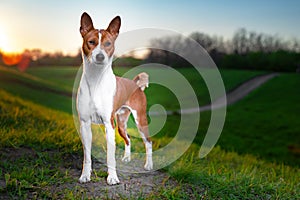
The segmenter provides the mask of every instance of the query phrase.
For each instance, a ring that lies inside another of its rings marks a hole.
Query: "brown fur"
[[[150,141],[149,137],[148,124],[146,112],[147,102],[146,97],[142,89],[135,83],[141,79],[135,77],[135,81],[120,77],[116,77],[117,83],[117,88],[116,93],[114,97],[114,106],[113,110],[112,117],[115,116],[115,112],[124,105],[129,107],[137,111],[137,119],[138,125],[139,130],[143,132],[147,140]],[[126,123],[130,114],[130,110],[125,108],[125,114],[119,115],[117,117],[118,127],[119,133],[124,140],[128,146],[129,141],[127,140],[125,126],[126,128]]]

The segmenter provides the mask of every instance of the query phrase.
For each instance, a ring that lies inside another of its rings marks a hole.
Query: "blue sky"
[[[0,49],[10,51],[21,51],[25,48],[40,48],[47,51],[51,51],[76,52],[81,45],[81,37],[78,30],[80,17],[83,11],[88,12],[92,17],[96,28],[104,28],[114,16],[120,15],[122,19],[122,23],[121,32],[150,27],[159,28],[170,29],[187,35],[195,31],[199,31],[212,35],[222,36],[226,39],[231,37],[237,29],[243,27],[248,30],[270,34],[279,36],[286,39],[295,37],[300,39],[300,1],[293,0],[279,1],[261,1],[257,0],[247,1],[220,0],[204,1],[179,1],[175,0],[171,1],[155,0],[148,1],[142,0],[120,1],[108,0],[110,1],[90,0],[67,0],[63,1],[59,0],[2,0],[0,4]]]

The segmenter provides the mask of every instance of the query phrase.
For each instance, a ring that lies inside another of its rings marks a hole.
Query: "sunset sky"
[[[16,51],[21,52],[26,48],[30,49],[37,48],[47,51],[61,51],[65,53],[73,53],[77,52],[81,45],[81,37],[79,31],[79,22],[81,14],[85,11],[89,13],[92,17],[96,28],[105,28],[112,18],[117,15],[121,16],[122,20],[121,33],[137,29],[150,27],[155,28],[171,29],[187,35],[195,31],[199,31],[212,35],[222,36],[226,39],[231,37],[237,29],[243,27],[251,31],[261,32],[279,36],[286,39],[291,38],[300,38],[300,1],[295,0],[277,1],[261,1],[257,0],[247,1],[220,0],[206,1],[179,1],[175,0],[171,1],[155,0],[148,1],[144,0],[118,1],[111,0],[107,1],[93,0],[94,1],[82,0],[44,0],[2,0],[0,4],[0,50],[5,51]]]

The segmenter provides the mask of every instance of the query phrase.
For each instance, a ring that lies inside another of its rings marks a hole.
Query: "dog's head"
[[[89,61],[91,63],[98,65],[106,65],[111,59],[113,55],[114,51],[114,44],[117,37],[118,36],[121,23],[121,20],[119,16],[115,17],[110,23],[107,29],[101,29],[99,30],[94,28],[93,23],[91,17],[87,13],[83,13],[81,17],[81,23],[80,32],[82,36],[83,40],[82,49],[83,53]]]

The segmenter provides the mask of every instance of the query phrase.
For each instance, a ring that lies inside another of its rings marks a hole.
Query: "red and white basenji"
[[[92,167],[91,154],[92,138],[91,123],[104,124],[105,128],[107,143],[107,160],[108,172],[107,183],[111,185],[119,183],[116,168],[115,151],[116,147],[115,140],[115,127],[114,120],[116,117],[118,131],[125,142],[125,152],[122,161],[126,162],[130,162],[130,138],[126,131],[128,118],[131,113],[134,115],[135,121],[144,143],[146,150],[146,161],[144,166],[145,170],[153,170],[152,155],[152,143],[149,138],[148,127],[148,123],[146,113],[146,97],[143,91],[148,85],[148,75],[145,73],[140,73],[132,80],[127,79],[115,76],[112,69],[112,64],[114,49],[114,43],[118,36],[121,23],[119,15],[113,19],[106,30],[103,29],[99,30],[94,28],[92,20],[87,13],[83,13],[81,17],[81,25],[80,30],[83,40],[82,50],[83,66],[83,72],[78,90],[77,99],[77,108],[80,124],[80,134],[83,147],[84,155],[82,174],[79,180],[82,183],[90,181]]]

